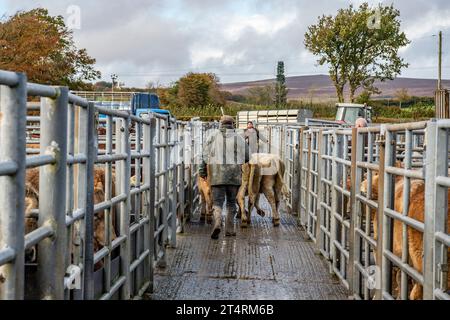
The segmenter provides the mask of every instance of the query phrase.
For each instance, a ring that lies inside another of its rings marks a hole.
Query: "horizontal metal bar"
[[[384,209],[386,215],[393,219],[398,220],[410,227],[411,227],[422,233],[424,232],[424,223],[421,222],[411,218],[407,216],[403,216],[403,215],[391,209],[387,208]]]
[[[127,159],[128,155],[126,154],[115,154],[113,155],[102,155],[98,156],[96,161],[95,162],[96,164],[101,163],[113,162],[118,161],[122,161]]]
[[[450,188],[450,179],[449,177],[439,176],[435,178],[436,183],[441,186],[443,187]]]
[[[440,300],[450,300],[450,295],[448,293],[444,292],[440,289],[435,289],[434,291],[434,295]]]
[[[144,225],[150,222],[150,218],[149,217],[145,217],[147,218],[142,219],[137,223],[133,223],[130,227],[130,234],[131,234],[135,233],[138,229],[142,228]]]
[[[366,169],[379,172],[379,164],[370,163],[358,161],[356,163],[357,167]]]
[[[101,114],[107,115],[120,118],[127,119],[130,117],[130,114],[126,112],[122,111],[115,110],[103,107],[96,106],[95,109]]]
[[[26,167],[27,169],[32,168],[53,164],[55,164],[56,160],[54,156],[52,155],[40,155],[36,156],[26,157]]]
[[[94,213],[98,213],[104,210],[112,208],[115,205],[120,203],[121,202],[126,200],[127,199],[127,195],[126,194],[122,194],[120,195],[115,197],[108,201],[105,201],[94,206]]]
[[[83,154],[78,154],[73,156],[69,155],[67,157],[67,164],[72,165],[77,164],[81,164],[86,163],[87,159],[87,156]]]
[[[0,250],[0,266],[10,262],[10,261],[14,260],[15,256],[15,252],[12,248],[8,248],[8,247]],[[1,77],[1,73],[0,76]],[[0,80],[1,82],[1,79]]]
[[[423,180],[424,179],[424,175],[422,170],[409,170],[395,167],[387,166],[386,165],[385,171],[388,173],[399,176],[407,177],[413,179]]]
[[[145,258],[150,254],[150,250],[148,249],[142,253],[139,257],[139,258],[134,261],[130,266],[130,272],[134,272],[135,269],[143,262],[144,262]]]
[[[362,238],[367,242],[368,242],[371,247],[375,248],[377,247],[377,243],[371,236],[366,234],[365,231],[357,227],[355,227],[355,232]]]
[[[66,227],[68,227],[74,224],[75,222],[83,219],[85,215],[85,209],[78,209],[73,212],[71,216],[66,215]]]
[[[146,125],[151,125],[151,121],[147,119],[145,119],[132,115],[130,115],[130,119],[134,122],[136,122]]]
[[[41,120],[40,116],[27,116],[26,119],[27,122],[31,122],[40,123],[41,121]],[[35,127],[35,128],[40,130],[40,127]]]
[[[106,247],[104,247],[98,251],[94,254],[94,264],[97,264],[99,262],[110,253],[110,250]]]
[[[101,300],[109,300],[118,290],[122,286],[123,286],[126,280],[126,278],[125,276],[121,276],[114,284],[111,288],[109,292],[103,295],[100,299]]]
[[[445,245],[445,246],[450,247],[450,236],[448,234],[441,232],[436,232],[435,234],[436,240],[440,242]]]
[[[80,107],[87,108],[89,103],[88,102],[87,100],[76,95],[72,93],[69,93],[69,103],[73,104]]]
[[[416,130],[425,129],[427,126],[428,122],[427,121],[423,121],[421,122],[417,122],[401,124],[396,124],[386,125],[386,131],[395,132],[409,130]]]
[[[130,195],[133,196],[144,192],[150,190],[151,187],[150,184],[146,184],[139,187],[135,187],[130,191]]]
[[[370,207],[374,209],[377,209],[378,207],[378,202],[369,199],[359,194],[357,194],[356,197],[356,199],[364,204],[369,206]]]
[[[55,99],[57,98],[59,94],[59,90],[55,87],[50,86],[46,85],[42,85],[33,83],[28,83],[27,86],[27,91],[29,96],[37,96],[50,98]]]
[[[405,272],[416,281],[420,284],[423,285],[424,281],[423,276],[415,269],[408,264],[401,261],[403,260],[399,259],[396,255],[389,251],[384,251],[384,256],[387,258],[400,269]]]
[[[19,82],[19,76],[18,74],[14,72],[0,70],[0,84],[12,87],[16,86]]]
[[[0,176],[13,175],[17,172],[18,168],[18,166],[16,162],[12,161],[3,161],[1,162],[0,163]]]
[[[50,237],[54,235],[54,231],[52,227],[50,226],[43,226],[29,233],[25,236],[25,248],[26,250],[31,248],[36,245],[43,240]]]
[[[114,250],[124,242],[125,242],[127,238],[125,235],[121,235],[123,236],[120,236],[115,239],[111,242],[111,249]]]

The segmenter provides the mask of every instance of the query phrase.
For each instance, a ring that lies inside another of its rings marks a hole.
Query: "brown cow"
[[[206,179],[199,176],[197,181],[201,202],[201,215],[200,220],[205,222],[205,218],[208,224],[212,223],[213,217],[213,203],[212,192],[210,184],[207,177]]]
[[[26,192],[25,205],[26,209],[25,214],[25,233],[27,234],[39,227],[37,222],[38,218],[33,214],[33,210],[37,210],[39,206],[39,169],[32,169],[26,171]],[[105,244],[105,222],[104,211],[97,213],[94,217],[94,252],[99,251]],[[94,171],[94,205],[105,201],[105,169],[96,167]],[[111,235],[111,241],[117,237],[114,229],[115,223],[114,207],[111,211],[112,222]],[[27,251],[27,261],[33,262],[36,258],[36,250],[34,248]],[[114,173],[113,173],[112,186],[112,197],[116,196],[115,189]],[[96,265],[96,269],[101,268],[101,263]]]
[[[265,215],[264,211],[257,207],[259,199],[261,193],[265,195],[272,209],[273,222],[274,226],[279,226],[280,222],[279,208],[282,198],[288,198],[289,194],[283,179],[285,169],[285,165],[279,156],[271,154],[259,154],[253,154],[248,164],[243,166],[242,184],[238,193],[238,202],[241,214],[242,227],[246,228],[250,220],[250,215],[255,206],[260,215]],[[248,215],[245,209],[245,195],[248,193],[249,199],[249,208]]]
[[[411,180],[410,185],[410,199],[408,211],[408,217],[420,222],[424,223],[425,205],[425,182],[422,180]],[[408,247],[409,257],[414,268],[421,273],[423,272],[423,234],[415,229],[407,226],[408,238]],[[403,240],[402,235],[403,228],[402,223],[398,220],[394,218],[393,227],[393,252],[396,256],[401,257]],[[396,212],[402,213],[404,208],[403,198],[404,186],[404,178],[401,176],[396,176],[395,181],[394,199],[395,198],[394,208]],[[423,293],[422,286],[415,282],[410,295],[411,300],[423,299]],[[378,200],[378,185],[379,175],[375,174],[372,180],[372,200]],[[371,211],[374,228],[374,238],[377,239],[378,235],[377,225],[378,221],[378,217],[376,212],[373,210]],[[361,192],[367,192],[367,179],[361,184]],[[449,189],[448,200],[448,214],[450,218],[450,191]],[[397,286],[396,290],[400,289],[398,281],[399,272],[397,272]],[[450,230],[450,219],[448,220],[448,230]],[[450,288],[450,273],[448,279],[448,285]],[[447,252],[450,256],[450,247]]]

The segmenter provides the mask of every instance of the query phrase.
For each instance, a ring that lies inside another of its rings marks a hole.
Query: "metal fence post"
[[[55,158],[55,163],[40,168],[39,190],[40,195],[39,208],[39,227],[45,226],[53,228],[53,237],[45,239],[38,244],[38,266],[38,282],[40,289],[41,298],[47,300],[62,300],[64,296],[64,285],[66,246],[66,229],[65,216],[67,153],[67,126],[68,88],[61,87],[57,89],[59,95],[54,99],[42,98],[41,111],[41,153],[52,154]]]
[[[316,217],[316,231],[315,229],[316,235],[316,248],[320,254],[320,250],[323,246],[323,239],[321,235],[322,231],[321,230],[321,205],[323,193],[322,188],[322,166],[323,144],[323,129],[320,129],[318,133],[318,142],[317,151],[318,149],[317,159],[318,163],[317,164],[317,194]]]
[[[332,137],[333,141],[330,143],[333,145],[332,166],[332,184],[331,191],[332,203],[330,217],[330,258],[331,262],[330,269],[330,273],[334,273],[334,268],[337,257],[336,256],[335,243],[337,230],[336,221],[336,215],[338,203],[337,202],[337,195],[338,193],[335,186],[338,186],[338,171],[337,173],[338,166],[336,160],[339,154],[340,145],[338,140],[338,136],[334,130]]]
[[[426,147],[426,163],[424,163],[425,177],[425,204],[423,253],[423,277],[424,281],[423,292],[423,297],[426,301],[434,299],[435,269],[436,266],[434,254],[439,255],[440,253],[438,248],[435,249],[435,222],[439,222],[439,211],[442,211],[436,207],[441,206],[446,202],[446,192],[443,193],[437,190],[436,179],[437,175],[445,175],[447,171],[448,163],[444,160],[448,158],[448,144],[444,146],[444,143],[447,143],[447,131],[442,135],[437,127],[436,121],[432,121],[427,124]],[[443,230],[446,230],[445,224]]]
[[[391,274],[392,264],[389,259],[385,257],[384,252],[388,246],[388,250],[392,251],[392,231],[393,224],[390,218],[387,217],[384,213],[384,208],[393,208],[394,185],[395,183],[392,176],[389,177],[385,170],[386,166],[393,166],[395,161],[395,150],[394,146],[395,142],[394,135],[392,132],[386,130],[384,133],[385,135],[385,142],[384,147],[381,148],[381,152],[384,152],[384,159],[383,163],[380,162],[380,175],[383,174],[384,178],[384,186],[383,190],[379,190],[379,194],[383,196],[384,200],[381,206],[379,202],[379,218],[382,222],[382,227],[378,232],[378,236],[383,238],[381,241],[381,252],[376,255],[381,254],[382,268],[381,267],[382,281],[381,287],[383,300],[387,290],[391,291],[392,283],[392,276]],[[382,167],[384,171],[381,171]]]
[[[0,176],[0,248],[9,250],[14,260],[0,267],[0,300],[21,300],[24,296],[24,209],[25,190],[26,128],[26,102],[27,98],[26,87],[26,75],[17,73],[18,83],[14,86],[0,86],[0,160],[11,161],[14,167],[14,173],[9,176]]]
[[[95,107],[94,103],[89,103],[87,111],[87,131],[88,133],[87,144],[86,181],[87,191],[86,189],[85,217],[84,221],[85,226],[84,235],[84,250],[83,254],[84,260],[84,300],[94,300],[94,229],[94,166],[97,156],[96,137],[97,133],[96,130]]]
[[[130,117],[119,119],[118,125],[120,126],[120,135],[117,142],[121,144],[121,152],[127,154],[127,159],[120,162],[120,194],[126,194],[126,199],[120,203],[120,235],[126,237],[126,240],[119,246],[121,247],[120,252],[121,270],[122,274],[125,278],[125,281],[121,289],[121,297],[124,301],[130,299],[130,294],[131,290],[130,283],[130,218],[130,190],[131,168],[131,146],[129,138]]]
[[[149,165],[148,172],[145,173],[145,177],[150,180],[150,186],[149,197],[148,201],[150,222],[149,225],[149,245],[150,249],[149,262],[149,285],[148,289],[149,293],[153,293],[154,287],[154,258],[156,254],[155,235],[156,218],[155,213],[155,199],[156,191],[155,186],[156,180],[156,176],[155,172],[156,168],[156,158],[157,154],[155,146],[156,128],[156,119],[151,115],[150,120],[149,144],[150,154]]]
[[[359,151],[358,146],[358,130],[355,128],[352,129],[351,148],[351,194],[350,200],[351,206],[351,214],[349,236],[349,252],[348,267],[349,265],[348,277],[349,289],[352,295],[354,295],[355,291],[354,285],[355,281],[355,275],[354,268],[355,270],[354,257],[359,254],[360,246],[357,246],[356,236],[355,231],[355,223],[357,219],[356,200],[356,190],[359,186],[356,185],[357,166],[357,151]]]

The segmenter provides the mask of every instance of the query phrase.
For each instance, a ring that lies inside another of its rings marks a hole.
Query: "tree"
[[[404,89],[400,89],[395,92],[395,96],[397,100],[398,100],[400,104],[400,109],[402,106],[403,102],[405,102],[411,99],[411,97],[409,94],[407,89],[403,88]]]
[[[205,107],[209,105],[218,106],[224,106],[226,102],[219,88],[219,80],[215,74],[209,73],[189,73],[180,79],[174,86],[171,91],[172,94],[176,94],[178,104],[183,107]]]
[[[352,4],[346,9],[340,9],[336,16],[321,16],[317,24],[309,27],[304,42],[307,49],[315,55],[319,56],[318,65],[328,64],[330,68],[330,76],[335,86],[339,102],[344,102],[344,87],[348,83],[350,91],[350,101],[354,101],[357,90],[361,88],[371,93],[379,93],[379,89],[374,86],[375,81],[382,81],[391,80],[400,74],[401,70],[409,65],[398,54],[399,49],[411,43],[406,37],[405,33],[400,31],[400,12],[391,5],[387,6],[380,5],[375,9],[370,9],[368,3],[363,3],[356,10]],[[372,24],[374,18],[377,23]]]
[[[248,90],[248,97],[247,99],[250,104],[269,106],[274,104],[275,102],[275,89],[274,85],[265,85],[267,86],[263,86],[253,87],[249,89]]]
[[[24,12],[18,12],[14,15],[0,22],[0,68],[13,71],[25,72],[30,81],[44,84],[69,86],[73,89],[81,89],[87,86],[86,81],[92,81],[101,77],[100,73],[94,67],[96,61],[88,55],[86,49],[77,49],[74,42],[72,31],[67,28],[62,16],[50,16],[46,9],[39,8]]]
[[[275,94],[276,106],[277,108],[281,108],[286,107],[287,103],[287,98],[288,90],[286,86],[285,69],[283,60],[278,62],[277,71],[277,79],[276,86],[275,90],[276,90]]]
[[[361,104],[368,104],[370,101],[372,94],[370,91],[366,90],[364,90],[356,99],[356,103]]]

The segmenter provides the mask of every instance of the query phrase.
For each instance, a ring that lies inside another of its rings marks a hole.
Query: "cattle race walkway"
[[[278,228],[273,228],[270,218],[257,217],[254,212],[251,228],[245,229],[238,229],[237,238],[226,238],[222,232],[218,241],[209,239],[212,226],[193,222],[187,225],[184,235],[177,236],[177,249],[167,249],[167,268],[155,270],[155,289],[153,294],[146,298],[157,300],[226,300],[235,299],[244,300],[248,299],[263,300],[268,299],[291,300],[313,300],[348,299],[348,292],[335,276],[330,275],[328,266],[323,258],[315,253],[314,244],[306,239],[305,231],[298,225],[295,217],[287,214],[282,215],[282,225]]]

